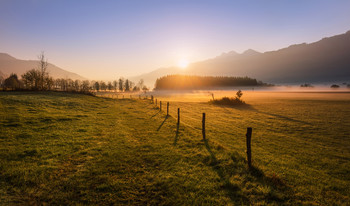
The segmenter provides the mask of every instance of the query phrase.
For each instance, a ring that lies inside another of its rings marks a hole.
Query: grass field
[[[39,93],[1,92],[0,100],[0,205],[47,204],[96,204],[145,205],[246,205],[250,204],[293,205],[297,204],[334,205],[348,204],[350,198],[350,93],[293,93],[271,92],[244,92],[243,98],[250,106],[236,108],[215,106],[207,103],[211,96],[205,93],[185,95],[170,95],[156,96],[159,101],[170,101],[170,117],[159,111],[150,100],[126,99],[113,99],[73,94],[49,92]],[[253,170],[247,170],[245,158],[245,135],[247,126],[253,128],[252,144]],[[203,141],[201,135],[201,116],[204,111],[207,116],[207,141]],[[181,125],[176,126],[177,107],[181,108]],[[231,94],[216,93],[215,97]]]

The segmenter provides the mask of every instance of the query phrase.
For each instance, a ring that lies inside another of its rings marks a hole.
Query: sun
[[[180,59],[178,62],[178,67],[182,69],[188,68],[187,67],[189,63],[188,60],[184,59]]]

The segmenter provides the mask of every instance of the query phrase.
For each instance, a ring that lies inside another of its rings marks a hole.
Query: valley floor
[[[318,205],[347,204],[350,200],[350,130],[350,98],[348,93],[341,94],[293,95],[257,92],[245,93],[245,99],[250,106],[235,108],[214,106],[202,100],[192,101],[174,96],[156,96],[158,107],[148,99],[115,99],[57,92],[0,92],[0,205],[56,204],[63,205],[90,204],[107,205],[111,204],[122,205],[233,205],[266,204],[277,205],[314,204]],[[245,159],[245,135],[247,126],[253,128],[252,147],[254,169],[248,170]],[[204,111],[207,116],[207,140],[202,140],[201,127],[201,116]],[[177,108],[181,108],[181,123],[179,128],[176,123]],[[170,116],[166,117],[165,101],[170,101]],[[159,101],[163,101],[163,111],[159,111]]]

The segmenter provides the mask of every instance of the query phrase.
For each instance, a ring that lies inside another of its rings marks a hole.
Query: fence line
[[[247,160],[248,168],[251,169],[252,167],[252,157],[251,144],[252,128],[248,126],[246,136],[246,143],[247,151],[246,149],[247,156]],[[203,140],[207,140],[206,137],[206,113],[202,113],[202,128],[201,126]],[[178,128],[180,124],[180,108],[177,108],[177,128]],[[158,101],[156,97],[154,102],[154,97],[152,94],[150,98],[152,105],[154,103],[157,108]],[[186,122],[182,122],[181,124],[192,129],[197,130],[201,128],[197,128],[185,123]],[[167,105],[167,110],[166,117],[170,116],[169,111],[170,104],[168,100]],[[162,101],[159,101],[159,110],[161,113],[162,109]],[[107,95],[108,98],[109,96],[113,99],[113,94],[111,95]],[[148,99],[148,95],[145,95],[144,99]],[[116,95],[116,99],[118,99],[118,94],[114,94]],[[141,95],[139,95],[139,99],[142,100]],[[132,99],[132,95],[130,95],[130,99]],[[191,119],[196,119],[197,118],[193,118],[189,117]],[[105,96],[101,95],[99,96],[103,97]],[[124,95],[122,95],[122,96],[124,100]]]

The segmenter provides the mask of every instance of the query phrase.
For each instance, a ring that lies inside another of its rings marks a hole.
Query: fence
[[[247,162],[248,168],[252,168],[252,153],[251,146],[252,128],[250,127],[247,128],[246,139],[246,148]],[[203,140],[207,140],[206,137],[206,113],[202,113],[202,127],[201,125],[202,136]],[[177,107],[177,129],[176,133],[178,133],[178,131],[180,124],[180,118],[181,114],[180,113],[181,109]],[[152,95],[150,96],[151,104],[155,104],[155,105],[158,109],[158,99]],[[170,102],[166,102],[166,117],[170,117],[169,110],[170,106]],[[106,96],[110,98],[114,98],[118,99],[118,94],[110,94]],[[163,102],[159,100],[159,112],[162,112],[162,108]],[[146,94],[143,99],[147,101],[148,97]],[[140,94],[139,96],[139,100],[142,100],[142,96]],[[122,99],[125,99],[124,95],[122,95]],[[130,95],[130,99],[133,99],[132,95]]]

